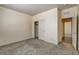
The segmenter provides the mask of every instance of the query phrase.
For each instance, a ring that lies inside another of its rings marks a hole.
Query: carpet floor
[[[28,39],[30,40],[26,40],[15,43],[4,46],[1,46],[0,49],[0,55],[78,55],[78,51],[77,51],[73,48],[67,48],[65,47],[61,44],[57,45],[46,42],[42,40],[32,39]]]

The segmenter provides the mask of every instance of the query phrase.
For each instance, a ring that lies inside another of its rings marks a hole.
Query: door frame
[[[62,41],[64,40],[65,30],[65,22],[71,22],[71,41],[72,39],[72,17],[68,17],[70,18],[62,18],[63,28],[63,30]]]
[[[75,22],[77,22],[76,26],[77,24],[76,29],[77,29],[76,32],[77,33],[76,36],[76,50],[78,50],[78,43],[79,45],[78,40],[78,30],[79,32],[78,28],[78,24],[79,20],[78,19],[78,15],[77,17],[77,21]]]
[[[37,39],[40,37],[36,37],[36,25],[40,26],[39,25],[39,23],[40,22],[36,21],[34,23],[34,38]]]

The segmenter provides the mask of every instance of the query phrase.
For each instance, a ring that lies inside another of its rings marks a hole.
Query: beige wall
[[[15,42],[27,39],[32,38],[32,16],[18,12],[11,10],[6,8],[0,7],[0,37],[1,35],[0,40],[0,46],[3,45]]]
[[[74,7],[63,10],[62,11],[62,18],[65,18],[72,17],[72,43],[75,49],[76,49],[76,22],[77,18],[76,20],[77,16],[77,7],[76,6]]]
[[[62,30],[63,32],[63,27],[62,29],[63,25],[62,27],[63,24],[61,20],[61,16],[63,16],[61,14],[62,10],[60,9],[58,9],[58,42],[61,42],[62,40],[61,41],[63,34]]]
[[[34,37],[34,23],[33,25],[34,21],[39,21],[39,39],[52,43],[57,44],[58,42],[58,9],[56,8],[49,10],[42,13],[38,14],[34,16],[33,17],[33,24],[32,22],[33,26],[33,33],[32,33]]]

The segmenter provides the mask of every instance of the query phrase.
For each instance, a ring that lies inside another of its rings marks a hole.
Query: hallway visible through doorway
[[[62,43],[65,47],[70,48],[72,45],[72,17],[68,18],[64,18],[62,19],[63,27],[63,34],[62,39]]]

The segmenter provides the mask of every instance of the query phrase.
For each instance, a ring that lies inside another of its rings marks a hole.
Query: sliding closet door
[[[39,31],[38,36],[39,34],[39,39],[44,40],[45,38],[45,20],[41,19],[43,20],[39,20]]]

